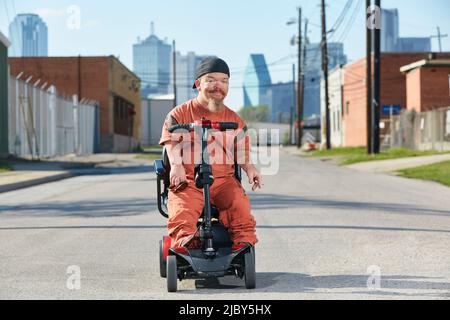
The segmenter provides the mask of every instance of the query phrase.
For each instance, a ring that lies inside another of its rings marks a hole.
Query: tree
[[[241,109],[238,113],[241,117],[241,118],[247,122],[267,122],[269,118],[269,109],[268,107],[264,105],[259,105],[261,106],[249,107],[245,107]]]

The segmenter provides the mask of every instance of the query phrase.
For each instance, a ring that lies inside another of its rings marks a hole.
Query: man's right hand
[[[170,178],[171,188],[177,189],[182,184],[187,182],[185,169],[183,165],[172,165],[171,167]]]

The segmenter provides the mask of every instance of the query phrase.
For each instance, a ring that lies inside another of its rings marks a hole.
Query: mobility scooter
[[[203,189],[204,199],[204,209],[197,225],[199,238],[201,245],[198,249],[187,249],[182,252],[171,247],[172,238],[165,236],[159,244],[160,274],[162,278],[167,278],[167,292],[176,292],[178,280],[193,279],[205,279],[216,278],[233,275],[244,280],[246,289],[254,289],[256,285],[255,258],[255,250],[253,246],[246,246],[236,251],[232,249],[232,242],[228,231],[219,220],[220,211],[211,203],[210,194],[210,188],[214,181],[212,170],[207,151],[208,134],[211,129],[222,131],[238,129],[238,123],[222,122],[212,122],[206,119],[190,124],[178,124],[168,130],[172,133],[179,130],[186,132],[196,132],[201,134],[202,151],[201,163],[195,167],[195,184],[197,188]],[[167,204],[170,182],[170,164],[166,150],[164,148],[162,160],[156,160],[154,164],[157,177],[157,199],[158,209],[163,217],[168,218]],[[241,183],[241,167],[235,161],[235,178]]]

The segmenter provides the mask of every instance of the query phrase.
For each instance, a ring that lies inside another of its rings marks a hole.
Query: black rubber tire
[[[177,269],[177,264],[176,257],[174,256],[168,256],[167,259],[167,288],[168,292],[177,292],[177,284],[178,280]]]
[[[167,264],[165,260],[164,262],[164,255],[163,250],[164,250],[163,246],[163,241],[160,241],[159,244],[159,253],[160,271],[160,275],[162,278],[166,278],[167,276]]]
[[[255,289],[256,287],[256,278],[255,257],[255,253],[253,249],[249,252],[250,253],[245,254],[245,275],[244,273],[245,287],[248,289]]]

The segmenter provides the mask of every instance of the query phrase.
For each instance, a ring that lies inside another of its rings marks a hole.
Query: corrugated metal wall
[[[0,156],[8,154],[8,78],[7,49],[5,45],[0,41]]]
[[[141,145],[146,147],[151,146],[158,145],[161,135],[163,125],[168,113],[173,109],[173,100],[151,99],[142,100],[141,106],[142,110],[141,117]]]
[[[70,154],[87,155],[94,153],[96,149],[98,130],[98,105],[94,102],[83,102],[79,103],[75,100],[68,100],[57,96],[55,87],[51,87],[46,90],[42,88],[11,77],[10,82],[9,127],[9,149],[11,154],[21,157],[46,158]]]

